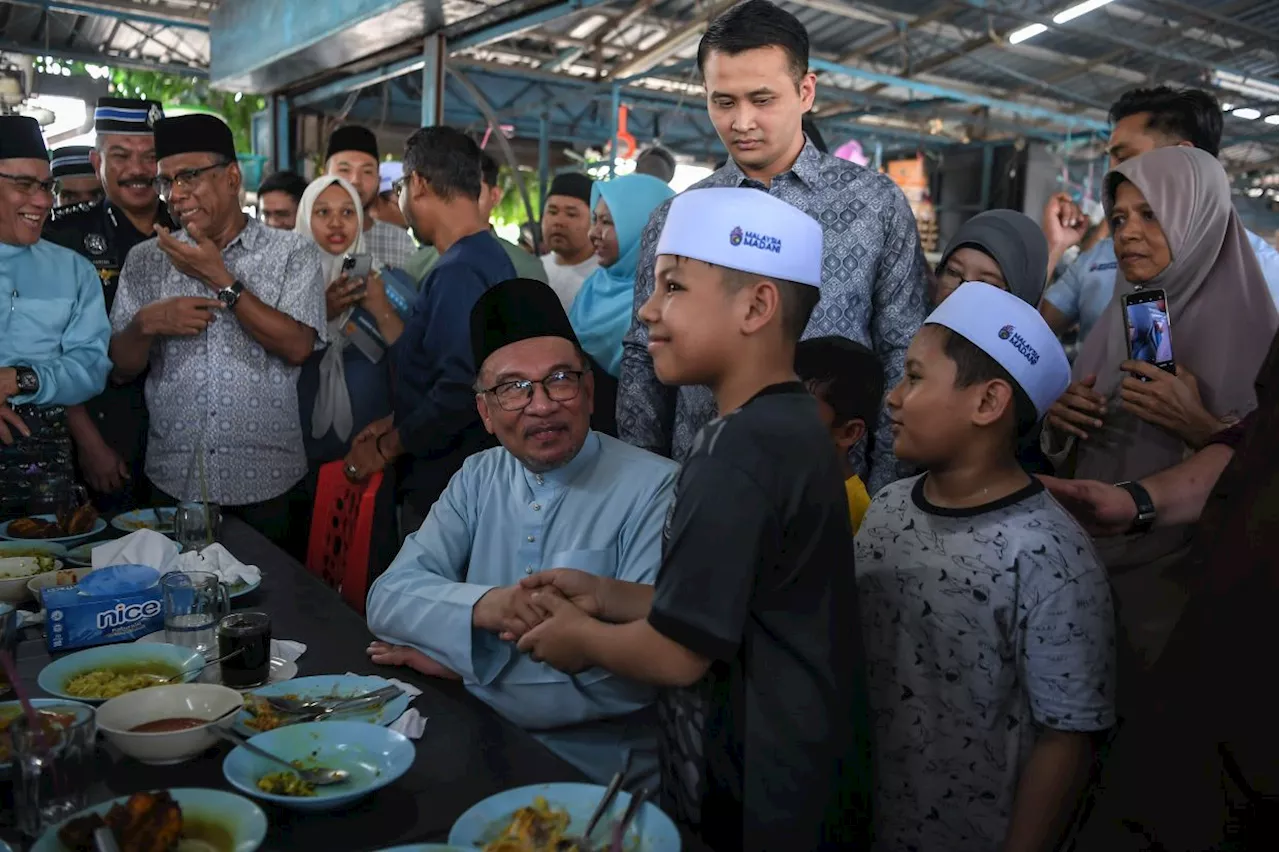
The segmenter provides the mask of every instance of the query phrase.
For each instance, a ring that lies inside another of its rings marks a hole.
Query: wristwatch
[[[1137,515],[1128,532],[1133,533],[1145,533],[1151,529],[1157,517],[1156,509],[1148,491],[1139,483],[1135,481],[1124,481],[1116,483],[1116,487],[1126,490],[1134,500],[1137,510]]]
[[[238,279],[229,286],[217,291],[217,297],[227,309],[232,309],[238,301],[244,289],[244,285]]]
[[[19,394],[25,395],[38,393],[40,385],[38,374],[31,368],[27,366],[15,366],[16,381]]]

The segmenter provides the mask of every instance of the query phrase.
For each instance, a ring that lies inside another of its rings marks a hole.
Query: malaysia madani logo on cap
[[[999,330],[998,335],[999,339],[1004,340],[1008,340],[1012,335],[1014,327],[1011,325],[1006,325]]]
[[[737,246],[742,245],[743,239],[743,230],[739,227],[735,227],[731,232],[729,236],[730,245]]]
[[[149,109],[147,114],[146,123],[149,128],[154,128],[155,123],[164,118],[163,112],[161,108],[158,104],[152,104]]]

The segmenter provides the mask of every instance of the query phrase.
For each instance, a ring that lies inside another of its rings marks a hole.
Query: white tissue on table
[[[223,583],[230,585],[241,583],[252,585],[260,581],[262,572],[255,566],[243,564],[220,544],[214,543],[197,552],[191,551],[179,555],[171,569],[186,573],[197,572],[210,572],[216,574]]]
[[[273,639],[271,642],[271,655],[285,660],[288,662],[295,662],[307,651],[307,646],[303,643],[291,640],[281,640]]]
[[[408,696],[412,698],[416,697],[422,694],[422,690],[412,685],[394,678],[384,677],[381,675],[374,675],[380,677],[391,685],[398,687]],[[350,671],[345,674],[354,677],[362,677],[365,675],[358,675]]]
[[[152,530],[141,529],[113,541],[104,542],[91,550],[91,564],[95,571],[105,567],[124,564],[136,564],[155,568],[162,574],[171,569],[178,556],[176,545],[172,540]]]
[[[410,708],[403,713],[399,718],[388,727],[410,739],[416,740],[421,737],[425,729],[427,718],[422,716],[416,709]]]

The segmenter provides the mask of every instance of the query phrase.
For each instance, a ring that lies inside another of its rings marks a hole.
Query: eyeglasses
[[[406,176],[396,180],[392,183],[391,190],[392,195],[397,198],[400,196],[408,181],[408,176]]]
[[[61,192],[61,180],[53,178],[42,181],[27,175],[16,175],[0,172],[0,177],[12,182],[20,193],[27,196],[34,196],[38,191],[54,196]]]
[[[157,192],[160,196],[167,198],[174,187],[185,191],[192,188],[203,173],[230,165],[229,160],[202,167],[182,170],[176,173],[172,178],[162,175],[155,178],[154,185]]]
[[[520,380],[505,382],[484,390],[480,393],[493,395],[502,409],[506,411],[516,411],[523,410],[532,402],[535,385],[541,384],[548,398],[556,402],[568,402],[577,397],[580,391],[584,371],[572,371],[563,370],[554,372],[540,380]]]

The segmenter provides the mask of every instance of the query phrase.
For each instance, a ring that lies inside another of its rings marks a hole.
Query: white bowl
[[[189,683],[152,687],[124,694],[102,704],[97,711],[97,726],[106,738],[126,755],[146,764],[165,765],[180,763],[193,758],[216,744],[219,740],[210,729],[214,719],[218,727],[229,728],[238,714],[234,712],[243,706],[243,698],[238,691],[216,684]],[[210,720],[209,724],[177,731],[154,733],[133,732],[134,727],[163,719],[179,717]]]
[[[44,607],[41,593],[44,589],[56,587],[59,574],[73,576],[76,584],[94,569],[87,567],[71,568],[65,567],[34,576],[26,582],[27,588],[42,611]]]
[[[53,562],[55,568],[36,574],[26,574],[22,576],[10,578],[0,578],[0,601],[11,603],[22,603],[30,599],[31,593],[28,587],[28,582],[34,577],[60,569],[64,566],[62,561],[55,558]],[[0,571],[15,569],[20,565],[33,564],[37,557],[7,557],[0,553]]]

